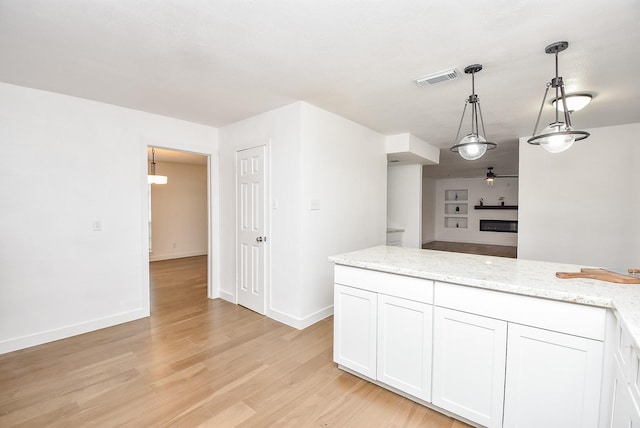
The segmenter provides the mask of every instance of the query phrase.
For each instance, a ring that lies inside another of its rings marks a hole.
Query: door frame
[[[217,151],[208,151],[175,142],[160,141],[142,137],[139,142],[141,174],[140,185],[141,192],[142,256],[142,284],[143,288],[142,297],[143,310],[150,316],[150,301],[149,252],[149,236],[148,225],[149,209],[148,205],[149,195],[149,186],[147,182],[148,168],[149,168],[147,152],[148,147],[153,147],[207,156],[207,237],[208,241],[207,248],[207,298],[212,299],[219,297],[219,252],[220,244],[219,221],[219,202],[218,155]]]
[[[239,305],[239,296],[238,257],[237,259],[239,241],[238,230],[238,195],[237,162],[238,152],[260,147],[264,147],[264,231],[264,236],[267,237],[267,241],[263,243],[264,257],[264,300],[265,316],[269,316],[271,297],[270,291],[271,277],[271,236],[270,232],[271,228],[271,207],[269,203],[271,199],[271,158],[270,154],[271,140],[270,138],[266,141],[249,143],[236,147],[234,154],[233,180],[234,186],[234,206],[233,210],[234,214],[234,286],[234,304]]]

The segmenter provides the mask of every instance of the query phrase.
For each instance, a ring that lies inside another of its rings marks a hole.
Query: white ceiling
[[[512,0],[431,2],[422,0],[134,0],[120,1],[98,0],[0,0],[0,81],[96,100],[218,127],[301,99],[386,134],[409,132],[443,149],[452,145],[464,103],[471,90],[470,76],[425,88],[418,87],[413,79],[448,68],[480,63],[485,69],[476,76],[476,91],[481,100],[488,138],[500,144],[481,161],[496,167],[496,173],[514,174],[513,158],[506,155],[519,136],[531,135],[545,86],[554,73],[553,56],[544,53],[545,45],[567,39],[570,48],[560,54],[560,74],[564,77],[568,92],[589,92],[595,96],[592,104],[572,117],[577,129],[636,122],[640,121],[640,84],[636,73],[640,68],[640,0]],[[443,151],[443,166],[433,167],[432,176],[445,176],[462,167],[464,176],[473,176],[475,170],[487,171],[480,162],[463,162]]]

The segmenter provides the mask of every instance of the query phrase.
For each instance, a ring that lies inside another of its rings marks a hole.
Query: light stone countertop
[[[637,349],[640,349],[640,284],[621,284],[588,279],[560,279],[555,277],[555,272],[579,272],[584,266],[518,259],[388,246],[379,246],[329,257],[329,260],[337,264],[428,279],[529,296],[615,309],[631,334]]]

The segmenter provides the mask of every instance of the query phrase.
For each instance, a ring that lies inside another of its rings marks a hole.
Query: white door
[[[597,427],[600,403],[601,378],[603,355],[603,342],[541,329],[509,323],[504,418],[504,427],[532,428],[543,427]]]
[[[377,293],[336,284],[335,283],[334,294],[334,362],[372,379],[376,379],[376,344],[377,328],[376,324],[377,314]]]
[[[236,277],[239,304],[264,315],[266,298],[265,287],[265,247],[266,243],[265,228],[265,207],[266,203],[265,188],[265,146],[261,146],[236,152],[236,186],[237,214]]]
[[[378,294],[378,327],[377,380],[410,394],[427,402],[431,402],[432,320],[432,305],[386,295]]]
[[[433,376],[433,404],[486,427],[502,427],[507,331],[507,322],[439,307],[434,307]]]

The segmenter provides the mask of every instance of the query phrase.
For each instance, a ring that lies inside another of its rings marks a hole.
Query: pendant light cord
[[[555,88],[555,96],[557,100],[558,98],[559,92],[559,88],[561,85],[558,80],[559,75],[558,58],[558,51],[556,51],[555,54],[555,83],[556,81]],[[555,122],[558,123],[558,103],[556,103],[555,106]],[[563,100],[564,102],[564,98],[563,96]]]
[[[468,100],[466,100],[464,106],[462,115],[454,142],[455,145],[459,140],[459,135],[464,118],[466,110],[468,104]]]

